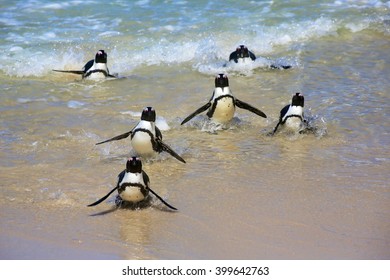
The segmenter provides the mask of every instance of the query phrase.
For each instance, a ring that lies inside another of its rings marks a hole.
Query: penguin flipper
[[[108,68],[107,69],[107,77],[114,78],[118,78],[118,74],[117,73],[114,75],[110,74],[109,72],[110,72]]]
[[[181,125],[185,124],[187,122],[197,115],[197,114],[201,113],[205,111],[211,106],[211,102],[209,102],[207,103],[201,107],[184,119],[181,123]]]
[[[256,60],[256,57],[254,53],[250,51],[249,50],[249,55],[252,60],[252,61]]]
[[[106,195],[97,201],[91,204],[87,205],[88,207],[95,206],[99,204],[109,197],[114,191],[118,189],[119,185],[118,185],[113,189]]]
[[[234,60],[235,63],[238,63],[238,59],[236,58],[238,58],[237,53],[237,51],[235,51],[231,53],[229,57],[229,61]]]
[[[179,210],[178,209],[169,204],[163,199],[155,192],[149,187],[148,186],[148,190],[152,193],[163,203],[168,207],[171,209],[175,210]]]
[[[118,75],[113,75],[108,73],[107,76],[107,77],[114,78],[118,78]]]
[[[186,163],[184,159],[181,157],[166,144],[160,139],[156,138],[156,141],[161,148],[161,150],[167,152],[174,157],[180,161],[184,163]]]
[[[162,134],[160,130],[157,126],[155,126],[156,138],[160,139],[161,141],[162,139]]]
[[[272,133],[273,136],[276,132],[279,126],[282,122],[280,120],[274,129]]]
[[[81,75],[84,75],[85,73],[84,71],[80,70],[57,70],[53,69],[52,71],[58,72],[69,73]]]
[[[276,126],[273,131],[273,134],[275,134],[278,128],[281,124],[284,124],[285,120],[283,120],[284,117],[287,113],[290,107],[290,105],[286,105],[285,108],[284,106],[280,112],[280,116],[278,124]]]
[[[240,99],[235,99],[235,105],[240,108],[250,111],[264,118],[267,118],[267,116],[260,110],[256,108],[245,102],[238,100]]]
[[[97,145],[113,141],[120,140],[126,138],[131,135],[132,131],[127,132],[122,134],[109,139],[95,144],[96,145]]]
[[[84,65],[83,70],[85,74],[90,68],[92,68],[93,65],[95,61],[94,59],[93,59],[89,61]]]

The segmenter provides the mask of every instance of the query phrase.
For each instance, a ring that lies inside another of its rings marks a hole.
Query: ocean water
[[[5,259],[388,259],[390,255],[389,137],[390,89],[390,1],[146,1],[30,1],[1,1],[0,6],[0,156],[0,258]],[[165,141],[187,161],[185,165],[163,153],[154,159],[144,161],[144,169],[151,179],[151,188],[180,210],[169,213],[156,199],[151,207],[134,211],[123,209],[106,213],[114,204],[114,196],[94,208],[85,207],[111,190],[132,151],[128,139],[99,146],[95,143],[130,130],[137,124],[141,110],[147,106],[154,106]],[[238,108],[231,124],[221,130],[209,125],[203,114],[182,127],[183,119],[210,99],[214,86],[214,76],[219,73],[227,73],[233,95],[266,112],[267,120]],[[305,95],[305,115],[316,129],[314,134],[269,134],[277,124],[280,110],[289,103],[295,91]],[[77,75],[53,72],[53,69],[81,69],[101,48],[107,52],[109,72],[118,74],[119,79],[100,81],[84,81]],[[258,58],[241,66],[228,62],[229,54],[244,43]],[[270,65],[291,65],[290,69],[271,69]]]

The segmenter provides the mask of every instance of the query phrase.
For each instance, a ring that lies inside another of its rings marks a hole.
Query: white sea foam
[[[312,13],[303,13],[298,16],[293,8],[271,9],[272,1],[258,3],[254,1],[246,3],[242,9],[243,18],[233,19],[231,23],[235,28],[228,28],[225,19],[234,13],[228,9],[220,15],[212,12],[219,4],[210,0],[205,7],[202,3],[194,4],[187,1],[175,2],[173,6],[158,4],[145,0],[125,4],[117,3],[107,7],[107,14],[103,15],[94,8],[103,1],[70,1],[54,3],[47,1],[18,1],[13,5],[5,6],[0,17],[0,22],[5,25],[0,68],[5,74],[18,77],[33,76],[45,76],[53,69],[81,69],[88,60],[92,59],[97,49],[105,49],[109,56],[108,61],[110,70],[125,75],[140,67],[184,64],[191,65],[197,71],[207,74],[214,74],[223,71],[231,71],[246,75],[252,73],[254,69],[266,67],[272,63],[285,59],[274,55],[284,49],[290,54],[301,51],[296,46],[328,35],[337,36],[340,28],[345,28],[355,33],[370,28],[382,29],[386,32],[388,16],[360,12],[365,9],[378,9],[378,14],[390,7],[390,1],[386,2],[370,0],[362,1],[339,0],[329,4],[321,4],[317,6],[322,16],[313,19]],[[255,63],[240,69],[235,64],[226,70],[225,66],[230,54],[239,44],[245,44],[258,58]],[[348,9],[359,10],[353,15],[343,14],[339,12]],[[134,9],[138,11],[130,23],[128,13]],[[32,12],[37,19],[32,25],[30,19]],[[87,17],[78,14],[88,10]],[[294,55],[286,60],[297,61]],[[159,17],[151,16],[155,14],[159,10]],[[275,22],[279,16],[285,19]],[[177,8],[182,12],[177,16]],[[260,18],[254,12],[262,14]],[[58,14],[59,9],[63,15]]]
[[[107,31],[97,34],[101,37],[108,37],[117,36],[121,35],[121,32],[117,31]]]
[[[79,101],[73,100],[69,101],[67,104],[68,108],[72,108],[75,109],[83,107],[86,104],[84,103]]]

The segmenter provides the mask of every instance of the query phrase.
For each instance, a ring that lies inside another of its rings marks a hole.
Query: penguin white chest
[[[124,191],[123,191],[118,195],[125,201],[136,203],[141,201],[145,199],[145,197],[143,193],[141,191],[140,187],[134,186],[127,186]]]
[[[286,120],[285,125],[288,129],[292,130],[297,131],[301,129],[302,123],[301,119],[297,117],[291,117]]]
[[[138,186],[136,185],[126,186],[125,189],[120,192],[119,195],[124,201],[132,202],[134,203],[139,202],[145,199],[145,195],[142,192],[141,188],[143,184],[141,183],[143,182],[142,175],[141,173],[126,173],[121,183],[121,185],[128,183],[139,184]]]
[[[95,72],[97,73],[93,73],[87,77],[86,78],[86,79],[93,80],[101,80],[106,78],[104,74],[99,72]]]
[[[233,102],[233,98],[229,97],[224,97],[214,102],[217,102],[214,113],[213,112],[212,119],[218,122],[223,123],[229,122],[233,118],[235,111],[235,107]]]
[[[94,80],[98,80],[105,79],[107,74],[108,74],[108,69],[106,64],[104,63],[96,63],[87,71],[90,72],[86,77],[86,79]]]
[[[133,149],[134,149],[137,154],[142,155],[149,155],[154,153],[152,142],[152,137],[149,133],[142,131],[137,131],[134,135],[131,141]]]
[[[292,130],[296,131],[301,129],[303,124],[302,125],[303,115],[303,108],[300,106],[290,106],[290,107],[286,115],[292,117],[289,117],[286,119],[285,126],[286,127]]]
[[[241,57],[237,59],[238,62],[236,63],[243,65],[248,65],[253,62],[251,58],[249,57]]]

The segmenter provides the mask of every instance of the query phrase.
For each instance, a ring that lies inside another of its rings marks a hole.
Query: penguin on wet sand
[[[54,70],[52,71],[60,72],[76,74],[82,75],[83,80],[84,79],[103,79],[108,77],[113,78],[117,78],[117,76],[115,76],[109,73],[109,70],[107,66],[107,55],[104,50],[100,50],[95,54],[95,59],[88,61],[85,65],[82,70]]]
[[[303,110],[304,104],[304,96],[300,93],[296,93],[292,96],[292,100],[291,104],[285,106],[280,112],[280,116],[279,121],[272,133],[275,134],[280,125],[288,128],[294,131],[302,131],[303,125],[305,122]]]
[[[150,182],[149,177],[146,172],[142,170],[142,163],[140,159],[136,157],[133,157],[127,160],[126,169],[121,172],[118,176],[118,181],[116,187],[113,189],[106,195],[100,199],[93,203],[88,205],[88,207],[95,206],[99,204],[109,197],[115,190],[118,190],[118,194],[115,202],[118,207],[122,205],[127,202],[133,205],[137,205],[139,203],[148,199],[150,191],[154,195],[163,203],[168,207],[174,210],[178,209],[169,204],[150,188]]]
[[[253,61],[257,60],[256,59],[256,57],[254,53],[248,50],[248,48],[244,45],[239,45],[241,46],[237,47],[235,51],[231,53],[229,57],[229,61],[233,61],[236,63],[243,62],[249,58]],[[292,67],[291,65],[278,65],[272,64],[268,66],[272,69],[288,69]]]
[[[231,121],[234,115],[236,106],[243,109],[250,111],[264,118],[268,117],[262,112],[262,111],[234,97],[230,91],[228,77],[224,74],[218,74],[215,79],[215,88],[212,96],[209,102],[204,105],[191,114],[182,121],[181,126],[187,122],[197,115],[207,110],[208,110],[207,115],[212,121],[223,124]]]
[[[140,156],[149,156],[155,153],[160,153],[163,151],[167,152],[174,157],[185,164],[187,162],[175,152],[166,144],[162,140],[162,134],[158,127],[155,124],[156,118],[156,114],[155,110],[151,107],[146,107],[142,112],[140,122],[130,131],[114,137],[110,139],[100,142],[95,145],[97,145],[126,138],[130,136],[132,146],[136,153]]]

